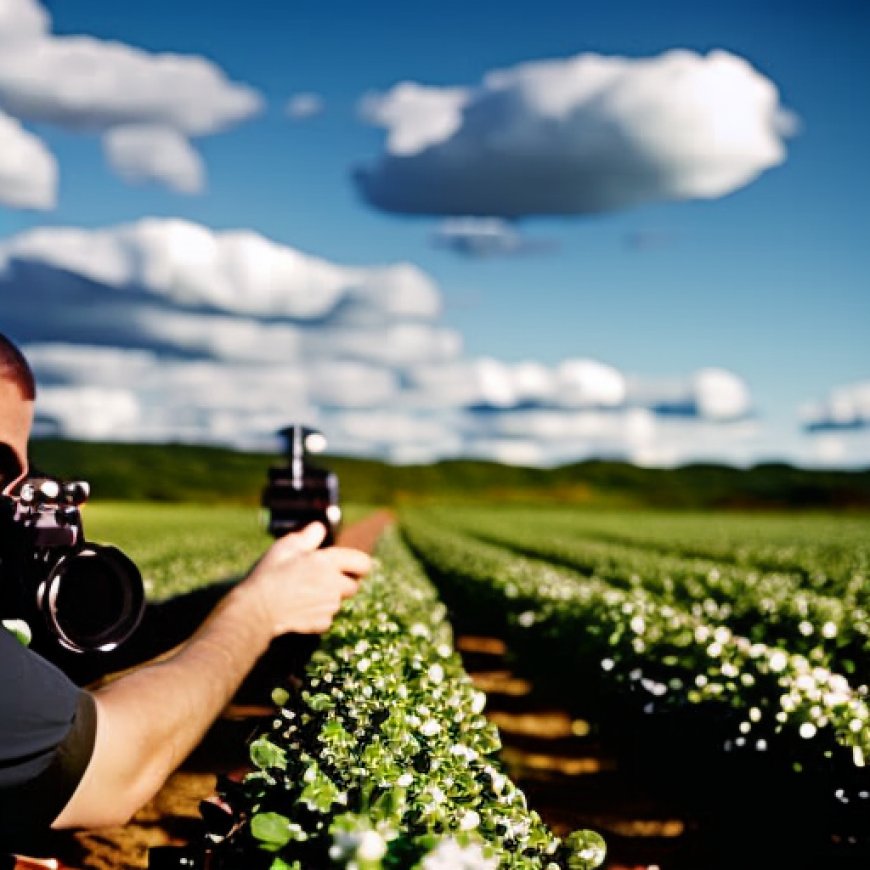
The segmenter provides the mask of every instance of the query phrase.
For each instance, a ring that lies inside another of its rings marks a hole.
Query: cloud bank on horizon
[[[618,458],[652,466],[728,458],[739,465],[754,462],[763,437],[747,384],[735,373],[712,366],[666,380],[625,373],[601,361],[575,357],[550,366],[531,360],[515,363],[465,355],[461,335],[441,323],[442,293],[431,276],[409,263],[354,268],[314,257],[249,231],[215,231],[184,220],[146,219],[135,223],[94,230],[43,226],[0,242],[0,300],[5,330],[23,344],[41,386],[37,405],[39,432],[88,439],[214,443],[254,449],[274,449],[276,431],[296,419],[323,428],[335,453],[380,457],[392,462],[426,462],[447,457],[474,456],[523,465],[551,465],[592,457]],[[866,386],[833,397],[807,414],[840,420],[843,429],[817,442],[817,460],[837,464],[859,460],[853,424],[857,414],[870,434]]]
[[[216,231],[178,219],[150,219],[106,229],[38,228],[0,242],[0,287],[5,329],[23,344],[42,386],[37,407],[42,431],[92,439],[149,440],[175,439],[268,449],[278,429],[299,418],[328,431],[332,450],[404,462],[470,455],[539,466],[602,454],[656,465],[712,455],[726,446],[749,453],[756,426],[749,389],[735,373],[710,367],[664,383],[625,374],[605,362],[569,358],[554,366],[465,356],[461,336],[441,323],[441,293],[433,278],[409,263],[354,268],[311,256],[248,231]]]

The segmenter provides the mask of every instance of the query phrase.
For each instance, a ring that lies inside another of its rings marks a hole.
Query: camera
[[[0,615],[5,619],[21,619],[27,622],[37,643],[46,639],[74,652],[110,652],[127,639],[137,627],[144,612],[145,600],[142,578],[137,566],[118,548],[89,542],[85,538],[80,509],[89,496],[90,488],[86,481],[64,481],[36,474],[25,479],[14,494],[0,496]]]
[[[309,460],[309,453],[321,453],[326,447],[326,439],[319,430],[299,425],[290,425],[277,433],[285,442],[286,465],[269,467],[267,483],[262,492],[261,504],[268,512],[267,528],[269,534],[276,538],[300,529],[312,522],[319,521],[326,525],[327,533],[320,547],[331,546],[336,541],[341,525],[342,512],[339,502],[339,483],[335,473],[325,468],[314,465]]]

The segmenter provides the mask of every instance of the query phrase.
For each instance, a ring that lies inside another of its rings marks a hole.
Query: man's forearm
[[[201,740],[207,730],[229,701],[269,643],[269,632],[257,610],[256,600],[241,585],[231,590],[189,640],[167,659],[132,672],[100,688],[94,694],[98,705],[97,740],[93,758],[75,794],[55,823],[56,827],[78,826],[95,827],[123,822],[154,794]]]

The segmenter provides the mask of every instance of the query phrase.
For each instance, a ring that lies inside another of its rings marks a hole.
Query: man
[[[314,523],[273,543],[244,579],[223,597],[189,639],[168,658],[139,668],[91,692],[77,687],[62,671],[19,642],[0,626],[0,851],[27,853],[50,828],[92,828],[123,824],[152,797],[198,743],[274,639],[288,632],[314,634],[326,631],[344,599],[356,593],[359,581],[371,570],[371,558],[360,550],[343,547],[318,548],[327,531],[321,523]],[[0,333],[0,490],[7,495],[27,475],[27,449],[35,402],[35,384],[29,365],[15,345]]]

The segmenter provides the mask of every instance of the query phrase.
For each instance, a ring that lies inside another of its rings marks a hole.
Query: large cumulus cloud
[[[101,40],[85,36],[58,36],[51,34],[49,16],[36,0],[0,0],[0,110],[24,123],[50,123],[65,129],[105,134],[109,159],[124,177],[157,181],[183,192],[195,192],[202,187],[198,159],[190,143],[191,137],[213,134],[246,119],[260,110],[263,98],[251,87],[230,81],[217,65],[201,56],[149,52],[118,42]],[[18,206],[13,186],[0,175],[0,204]],[[52,182],[49,196],[44,194],[34,205],[44,207],[52,206],[57,190]],[[156,148],[142,147],[146,137]]]
[[[752,440],[753,408],[747,387],[735,373],[710,367],[664,382],[626,373],[600,360],[574,357],[549,366],[534,360],[510,362],[464,354],[461,336],[442,322],[440,291],[433,279],[410,262],[359,267],[326,261],[246,230],[219,231],[175,219],[150,219],[100,230],[46,226],[0,241],[0,328],[23,345],[41,384],[37,405],[39,430],[83,438],[221,443],[243,447],[276,448],[276,431],[294,420],[323,428],[334,451],[411,462],[454,456],[474,456],[539,465],[605,455],[657,464],[709,456],[713,450],[743,456]]]
[[[384,94],[370,93],[360,103],[363,118],[387,129],[386,151],[377,160],[356,169],[354,178],[365,200],[385,211],[412,214],[514,217],[594,213],[626,208],[648,202],[718,197],[738,189],[786,158],[784,139],[795,130],[795,118],[781,106],[776,86],[744,59],[719,49],[703,55],[687,50],[673,50],[656,57],[635,59],[586,54],[564,59],[529,62],[488,73],[476,87],[431,87],[404,81]]]

